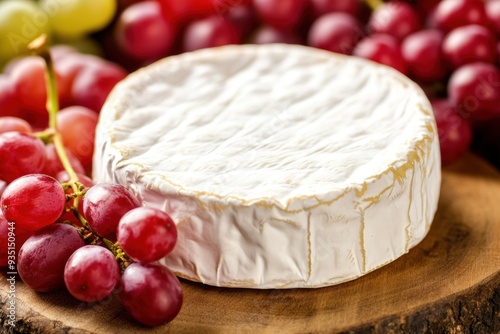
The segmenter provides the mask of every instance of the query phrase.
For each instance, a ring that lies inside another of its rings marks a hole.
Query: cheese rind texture
[[[97,182],[116,182],[129,187],[146,205],[166,210],[177,223],[179,238],[174,251],[161,261],[179,276],[215,286],[257,288],[307,288],[327,286],[355,279],[396,259],[420,242],[428,232],[437,208],[441,177],[439,141],[430,103],[417,85],[395,70],[364,60],[299,46],[276,45],[258,46],[246,45],[208,49],[168,58],[133,73],[115,88],[102,109],[97,129],[93,176]]]

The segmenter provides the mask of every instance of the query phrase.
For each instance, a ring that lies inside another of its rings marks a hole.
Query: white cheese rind
[[[396,259],[420,242],[428,232],[436,210],[440,187],[440,163],[439,142],[430,104],[418,86],[394,70],[363,60],[299,46],[268,45],[264,46],[231,46],[185,54],[163,60],[133,74],[117,86],[102,109],[97,130],[93,176],[97,182],[111,181],[126,185],[140,197],[145,205],[160,208],[168,212],[178,224],[179,240],[174,252],[161,261],[180,276],[215,286],[265,288],[321,287],[352,280]]]

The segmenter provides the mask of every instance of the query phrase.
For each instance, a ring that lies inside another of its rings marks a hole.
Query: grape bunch
[[[90,172],[94,144],[94,135],[99,112],[106,98],[115,85],[127,75],[126,71],[118,65],[95,56],[82,54],[69,47],[56,46],[51,49],[57,80],[57,89],[58,103],[63,107],[57,114],[57,122],[59,131],[76,169],[80,172]],[[44,62],[40,57],[29,56],[16,59],[8,64],[4,74],[0,74],[0,133],[11,131],[17,131],[27,134],[42,131],[48,124],[48,115],[46,106],[47,92],[45,81]],[[52,162],[57,164],[53,148],[47,145],[46,149],[49,163],[45,164],[47,169],[46,173],[55,177],[55,173],[61,171],[56,166],[52,166]],[[0,171],[0,180],[9,181],[10,177],[6,180]]]
[[[116,21],[107,30],[105,41],[114,52],[106,54],[116,62],[139,67],[170,55],[229,44],[253,43],[257,44],[276,43],[301,44],[330,51],[365,58],[392,67],[411,78],[421,86],[431,100],[437,121],[443,164],[450,164],[458,160],[470,149],[472,142],[482,138],[483,148],[488,144],[483,134],[493,132],[490,127],[500,125],[500,74],[498,66],[500,61],[500,0],[394,0],[186,0],[181,2],[175,0],[139,1],[122,1]]]
[[[36,130],[43,129],[48,120],[45,106],[46,92],[43,82],[43,62],[35,57],[13,57],[25,54],[28,38],[43,33],[50,35],[53,44],[66,43],[75,47],[57,45],[52,48],[58,80],[58,95],[62,109],[59,124],[69,151],[79,159],[85,171],[89,173],[93,146],[93,132],[99,111],[112,88],[131,71],[170,55],[229,44],[253,43],[257,44],[278,43],[301,44],[334,52],[361,57],[395,68],[418,83],[431,99],[438,125],[443,164],[451,164],[459,159],[472,147],[500,166],[500,147],[496,130],[500,124],[500,91],[499,87],[500,42],[500,0],[214,0],[70,0],[62,2],[46,1],[4,0],[0,5],[0,39],[0,65],[9,60],[0,76],[0,117],[16,117],[25,120]],[[75,51],[74,47],[106,56],[107,60]],[[4,123],[19,125],[19,120],[1,119],[0,131]]]
[[[127,75],[126,71],[120,66],[96,56],[82,54],[69,47],[55,46],[52,50],[57,78],[57,87],[59,104],[63,108],[59,116],[61,128],[68,140],[67,146],[72,148],[72,153],[77,155],[83,161],[84,167],[88,167],[92,152],[88,151],[93,147],[93,131],[88,131],[95,127],[98,114],[107,96],[115,85]],[[43,129],[47,124],[49,118],[46,109],[47,92],[45,84],[43,60],[37,57],[32,56],[15,59],[8,64],[0,78],[0,116],[16,117],[28,121],[35,130]],[[70,137],[82,138],[79,143],[75,143],[76,138],[70,139]],[[73,124],[79,124],[79,128],[69,128]]]
[[[29,58],[29,62],[42,61],[42,86],[48,87],[44,93],[47,100],[48,128],[35,133],[28,122],[16,117],[0,117],[0,181],[0,266],[8,266],[11,272],[16,268],[24,283],[37,292],[48,292],[64,288],[77,299],[84,302],[97,302],[109,297],[116,291],[125,308],[137,321],[148,326],[156,326],[174,319],[182,307],[183,296],[180,282],[170,270],[156,262],[173,251],[177,238],[176,225],[167,213],[157,209],[143,207],[131,191],[121,185],[109,183],[94,183],[85,173],[86,163],[82,162],[80,155],[72,154],[72,149],[81,144],[81,135],[90,132],[92,140],[97,113],[84,107],[71,107],[58,112],[59,99],[56,87],[59,77],[56,65],[54,70],[51,53],[44,48],[44,38],[36,39],[29,47],[42,56]],[[9,238],[15,234],[15,248]]]
[[[65,131],[66,147],[81,161],[85,171],[89,171],[93,134],[90,130],[97,117],[74,106],[87,108],[98,113],[111,89],[131,71],[167,56],[200,49],[230,44],[253,43],[257,44],[278,43],[301,44],[334,52],[361,57],[395,68],[418,83],[431,99],[438,125],[443,164],[451,164],[459,159],[472,147],[500,166],[500,147],[496,130],[500,124],[499,66],[500,62],[500,0],[220,0],[83,0],[53,1],[5,0],[0,3],[0,66],[8,61],[0,78],[0,115],[25,119],[36,131],[48,124],[45,109],[46,92],[43,84],[43,63],[35,57],[14,57],[26,54],[28,39],[43,33],[50,35],[52,44],[69,44],[79,49],[106,56],[107,60],[77,52],[71,47],[58,45],[53,48],[58,84],[58,95],[62,109],[71,108],[60,131]],[[79,122],[83,114],[87,113],[86,122]],[[77,132],[72,130],[76,123],[80,127]]]

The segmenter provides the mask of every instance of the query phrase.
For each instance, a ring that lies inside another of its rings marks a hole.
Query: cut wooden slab
[[[232,333],[236,332],[267,333],[327,333],[338,332],[361,333],[500,333],[500,173],[476,156],[469,156],[455,166],[444,170],[439,209],[429,234],[424,241],[398,260],[357,280],[331,287],[311,290],[255,290],[216,288],[182,280],[185,297],[183,308],[177,318],[169,324],[151,329],[138,326],[121,307],[116,295],[96,305],[89,305],[76,301],[66,293],[36,294],[18,280],[16,287],[16,332],[53,333]],[[4,274],[0,283],[0,317],[5,331],[11,330],[6,320],[9,285]]]

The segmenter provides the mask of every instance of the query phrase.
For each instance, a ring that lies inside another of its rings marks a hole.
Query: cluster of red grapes
[[[275,43],[302,44],[339,53],[366,58],[395,68],[421,85],[432,101],[439,131],[443,163],[448,164],[457,160],[469,150],[475,132],[491,119],[500,119],[500,73],[498,67],[500,47],[496,38],[500,35],[500,0],[421,0],[417,1],[347,0],[168,0],[147,1],[124,0],[116,22],[108,29],[106,42],[112,51],[109,56],[115,60],[129,65],[132,58],[137,67],[172,54],[229,44],[252,43],[258,44]]]
[[[321,16],[313,22],[307,37],[307,43],[312,46],[332,51],[365,58],[394,68],[408,76],[421,85],[431,100],[438,127],[443,165],[455,162],[469,150],[472,141],[474,124],[500,116],[500,73],[496,65],[498,60],[497,43],[496,35],[500,32],[500,1],[494,0],[487,4],[479,0],[444,0],[440,1],[396,1],[377,3],[365,22],[356,17],[354,5],[350,7],[350,13],[332,13]],[[354,4],[357,1],[342,1]]]
[[[85,133],[84,139],[89,140],[94,131],[86,132],[92,128],[90,124],[85,131],[75,131],[66,125],[90,123],[96,123],[97,115],[109,93],[116,83],[126,77],[127,73],[121,66],[96,56],[80,54],[70,47],[56,46],[52,50],[56,73],[59,103],[64,108],[60,113],[69,115],[60,117],[61,130],[65,129],[79,138]],[[48,117],[46,108],[47,94],[44,73],[44,61],[38,57],[32,56],[16,58],[9,63],[4,70],[4,74],[0,74],[0,117],[8,116],[21,118],[27,121],[37,130],[46,128]],[[87,152],[86,156],[79,156],[85,166],[89,165],[91,153]],[[77,151],[89,150],[81,148]],[[80,139],[79,146],[83,145]]]
[[[0,197],[4,191],[12,191],[17,183],[22,181],[28,192],[22,197],[28,200],[26,206],[44,208],[49,198],[31,202],[33,194],[38,191],[43,192],[42,185],[62,183],[70,179],[64,169],[49,132],[33,132],[46,128],[48,121],[48,114],[46,106],[47,92],[45,81],[45,65],[42,58],[33,56],[16,59],[7,66],[4,75],[0,75],[0,162]],[[57,129],[63,140],[67,157],[80,182],[87,187],[93,185],[92,181],[84,174],[91,169],[94,142],[94,134],[100,108],[109,92],[117,82],[126,76],[126,72],[119,66],[96,57],[79,54],[70,48],[56,47],[52,52],[55,62],[59,103],[66,107],[57,113]],[[45,222],[38,214],[28,210],[30,216],[25,216],[25,223],[19,222],[6,214],[10,223],[16,222],[16,253],[28,238],[36,231],[49,223],[68,221],[77,222],[72,212],[63,207],[58,213],[58,217],[50,216]],[[7,233],[2,233],[0,262],[2,266],[7,264]],[[5,218],[0,219],[2,232],[6,232],[7,224]],[[26,174],[31,176],[23,178]]]
[[[0,226],[0,266],[7,266],[10,271],[17,271],[24,283],[37,292],[47,292],[65,288],[76,298],[84,302],[96,302],[107,298],[119,287],[119,296],[124,306],[135,319],[148,326],[155,326],[172,320],[179,313],[183,298],[180,282],[168,269],[156,262],[173,251],[177,238],[176,225],[167,213],[157,209],[142,207],[140,201],[126,188],[120,185],[108,183],[95,183],[85,175],[85,169],[92,161],[82,162],[72,150],[78,151],[78,134],[71,133],[71,126],[84,120],[75,115],[90,113],[93,119],[81,128],[93,139],[97,113],[84,107],[71,107],[61,112],[45,107],[49,125],[46,130],[34,133],[30,124],[22,119],[10,116],[0,118]],[[46,86],[44,72],[48,73],[49,80],[61,77],[60,72],[50,71],[51,57],[47,56],[49,60],[45,63],[41,57],[25,58],[19,62],[29,61],[34,64],[41,59],[42,79],[41,85]],[[54,88],[44,92],[48,105],[58,105]],[[70,108],[80,108],[69,116]]]
[[[58,130],[62,135],[65,146],[68,150],[77,171],[84,173],[90,171],[93,153],[95,128],[98,120],[98,113],[112,88],[128,74],[121,66],[95,56],[80,54],[70,47],[56,46],[51,50],[57,78],[57,90],[58,102],[63,108],[57,113],[57,120]],[[30,56],[16,59],[9,63],[0,78],[0,133],[10,131],[18,131],[29,134],[35,131],[42,131],[48,124],[48,115],[46,106],[47,92],[45,81],[45,64],[40,57]],[[52,166],[59,162],[52,145],[47,145],[45,149],[49,163],[46,163],[44,173],[54,176],[58,170]],[[31,167],[26,165],[24,161],[18,161],[20,171]],[[0,176],[0,180],[10,182],[13,178]],[[38,160],[42,161],[42,150],[38,149]]]
[[[16,236],[16,246],[21,245],[17,258],[17,270],[24,283],[37,292],[49,292],[65,287],[76,298],[84,302],[97,302],[109,297],[119,285],[119,296],[127,311],[138,321],[149,326],[155,326],[172,320],[179,313],[183,298],[180,282],[167,268],[155,262],[171,252],[177,240],[177,232],[175,224],[165,212],[157,209],[143,207],[130,191],[121,185],[102,183],[87,187],[78,182],[77,196],[72,196],[68,183],[62,183],[45,174],[29,174],[12,181],[4,191],[1,200],[0,225],[2,249],[0,265],[5,266],[9,265],[7,249],[7,233],[12,230]],[[72,224],[62,218],[65,211],[74,211],[81,224]],[[76,197],[83,197],[82,214],[73,205]]]

